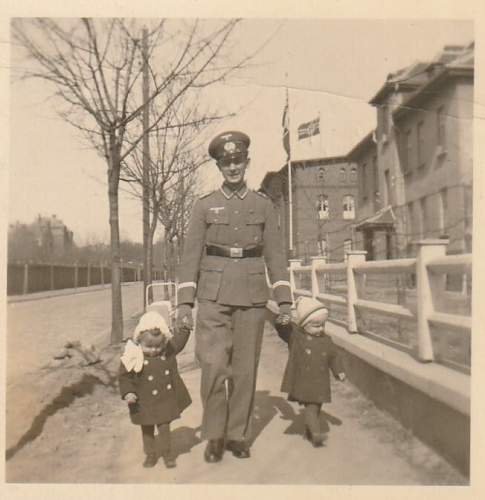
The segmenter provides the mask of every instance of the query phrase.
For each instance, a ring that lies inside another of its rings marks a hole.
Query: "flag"
[[[298,128],[298,138],[299,140],[316,135],[320,133],[320,129],[319,127],[320,123],[320,118],[318,117],[311,121],[301,124]]]
[[[283,132],[283,145],[285,150],[287,154],[287,160],[291,159],[290,158],[290,143],[289,120],[289,107],[288,92],[287,90],[286,98],[286,102],[283,114],[282,122]]]

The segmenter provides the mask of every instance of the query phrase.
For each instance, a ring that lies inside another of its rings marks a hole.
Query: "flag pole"
[[[293,211],[292,188],[292,179],[291,156],[291,143],[290,145],[287,160],[288,184],[288,191],[289,213],[289,254],[290,258],[294,258],[293,237]],[[289,141],[291,140],[290,129],[290,124],[289,91],[287,86],[286,90],[287,104],[288,108],[287,109],[288,115],[287,119],[288,127]]]

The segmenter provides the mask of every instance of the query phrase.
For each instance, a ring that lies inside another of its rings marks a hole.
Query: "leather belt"
[[[244,249],[237,247],[225,247],[213,245],[206,245],[206,254],[210,256],[216,256],[232,258],[262,257],[263,253],[263,247],[259,246],[248,249]]]

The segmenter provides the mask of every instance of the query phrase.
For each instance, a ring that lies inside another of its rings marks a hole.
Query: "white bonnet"
[[[172,336],[169,328],[165,320],[162,315],[155,311],[148,311],[142,315],[136,327],[133,336],[133,338],[136,342],[142,331],[149,330],[156,328],[160,330],[162,334],[169,338]]]

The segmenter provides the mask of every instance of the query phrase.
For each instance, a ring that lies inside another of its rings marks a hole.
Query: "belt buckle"
[[[230,250],[230,257],[233,258],[242,258],[243,254],[243,249],[241,248],[231,247]]]

